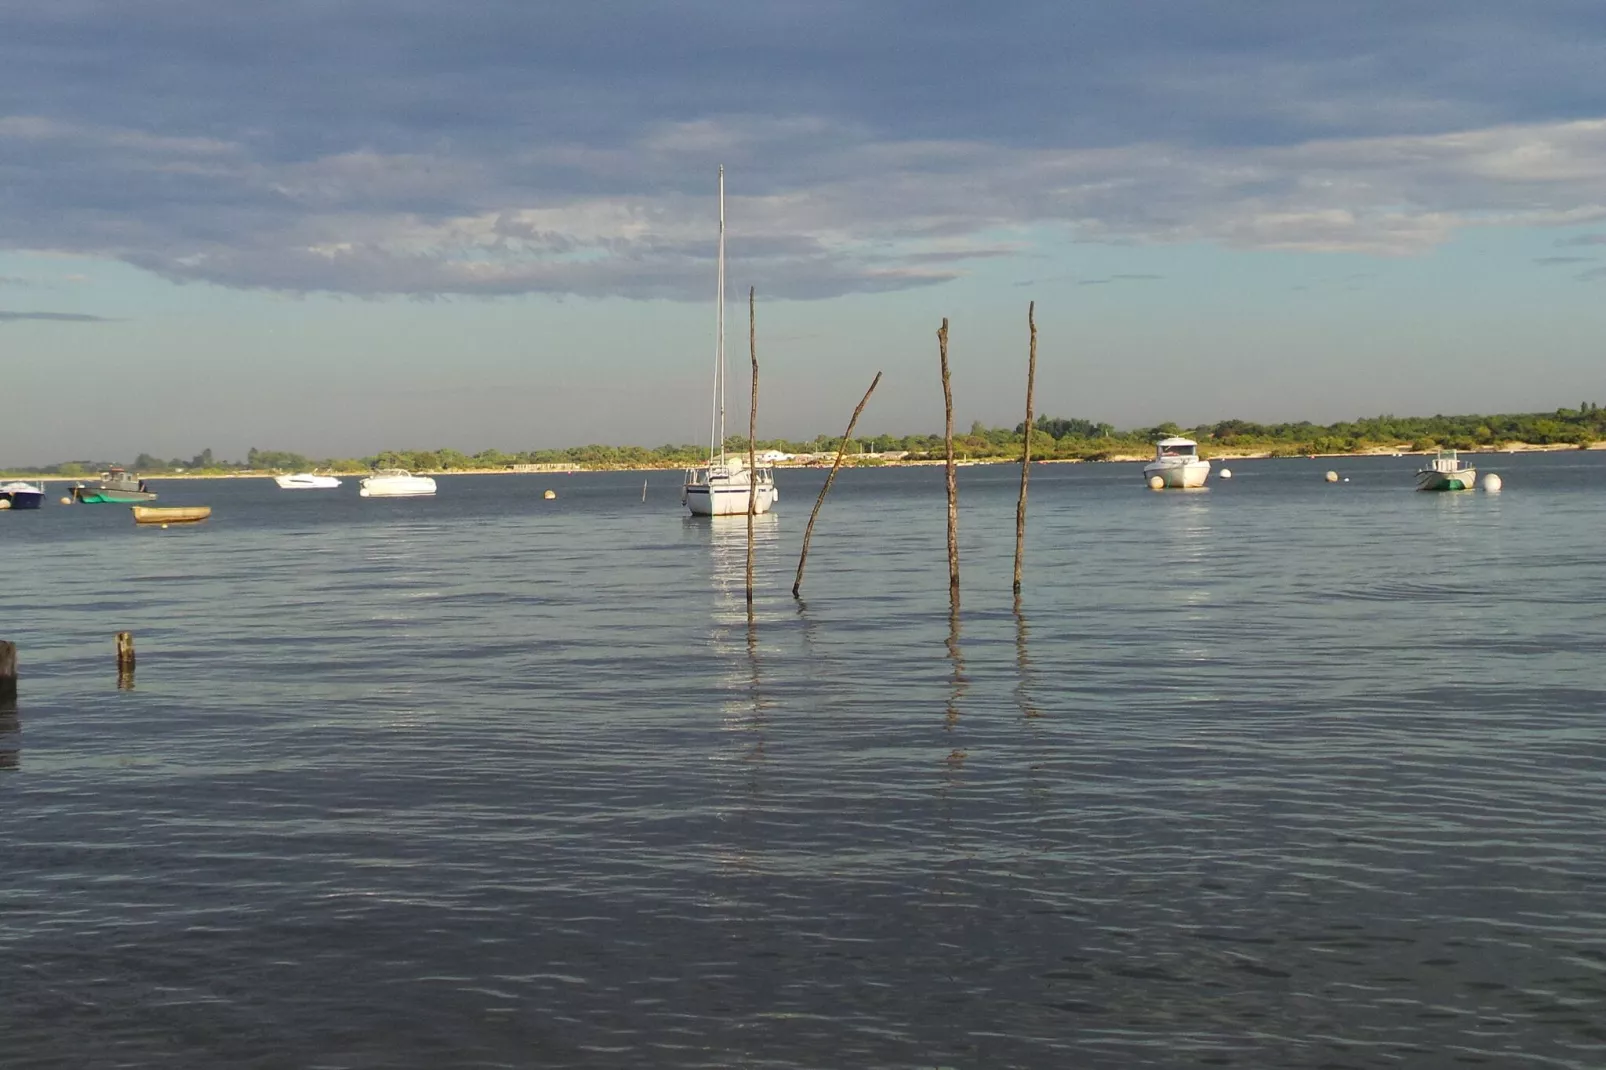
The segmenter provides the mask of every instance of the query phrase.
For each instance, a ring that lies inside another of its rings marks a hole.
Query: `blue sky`
[[[541,4],[302,0],[278,4],[0,0],[0,463],[271,448],[354,455],[389,447],[526,448],[593,442],[698,442],[705,435],[713,338],[716,167],[727,166],[733,393],[745,396],[745,289],[758,289],[763,435],[834,433],[877,368],[887,372],[865,424],[901,434],[941,427],[934,329],[949,316],[959,420],[1016,423],[1023,399],[1026,302],[1039,305],[1039,411],[1135,425],[1240,418],[1331,420],[1366,414],[1545,409],[1604,397],[1599,356],[1606,315],[1606,6],[1591,0],[1352,0],[1343,4],[1169,0],[959,3],[902,0]]]

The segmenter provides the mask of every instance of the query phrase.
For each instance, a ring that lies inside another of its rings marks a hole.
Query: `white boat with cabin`
[[[426,476],[416,476],[407,471],[398,469],[379,470],[361,481],[359,493],[360,497],[413,497],[434,495],[437,489],[435,480]]]
[[[1146,483],[1158,476],[1166,488],[1198,488],[1204,486],[1210,470],[1210,463],[1197,455],[1197,444],[1194,440],[1178,437],[1169,437],[1156,442],[1156,459],[1143,468],[1143,477]]]
[[[331,489],[341,487],[341,480],[335,477],[310,473],[299,473],[291,475],[283,475],[274,477],[278,487],[282,489]]]
[[[719,170],[719,216],[717,284],[717,335],[710,445],[707,463],[703,467],[686,469],[682,501],[693,515],[720,516],[768,513],[778,499],[773,467],[769,465],[748,466],[744,457],[725,452],[725,386],[726,374],[724,349],[725,253],[724,173],[722,165]]]
[[[1438,450],[1438,453],[1416,474],[1417,490],[1433,491],[1474,489],[1478,473],[1474,467],[1459,459],[1454,449]]]

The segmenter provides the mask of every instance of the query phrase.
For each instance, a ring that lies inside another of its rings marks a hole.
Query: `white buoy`
[[[8,510],[12,508],[12,504],[10,498],[0,498],[0,510]]]
[[[1148,481],[1148,485],[1151,490],[1161,490],[1164,486],[1164,480],[1159,476],[1152,476]]]
[[[65,496],[59,500],[61,505],[71,505],[73,502],[73,498]]]
[[[1330,470],[1325,473],[1325,481],[1331,483],[1335,483],[1339,481],[1339,477],[1337,472]]]
[[[1342,482],[1346,483],[1350,482],[1350,481],[1349,477],[1343,477]]]
[[[548,500],[555,499],[557,496],[553,490],[548,489],[543,493],[543,498]]]
[[[1497,492],[1501,490],[1503,483],[1501,478],[1498,474],[1490,472],[1482,476],[1480,483],[1483,490],[1491,492]]]
[[[1232,473],[1230,469],[1223,468],[1218,475],[1223,479],[1228,479],[1232,478]]]

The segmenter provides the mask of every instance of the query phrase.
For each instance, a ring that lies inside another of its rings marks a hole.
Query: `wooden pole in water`
[[[851,437],[857,421],[880,380],[882,373],[878,371],[862,399],[853,412],[846,430],[841,440],[833,466],[818,497],[805,531],[799,565],[792,591],[794,598],[798,597],[806,563],[807,553],[817,517],[843,459],[847,443]]]
[[[1016,517],[1016,541],[1013,576],[1013,592],[1018,596],[1021,590],[1028,488],[1031,458],[1031,443],[1033,432],[1033,402],[1037,348],[1037,333],[1034,316],[1035,302],[1030,302],[1028,312],[1030,337],[1026,408],[1020,489]]]
[[[951,600],[957,602],[960,584],[957,533],[957,488],[953,438],[953,409],[948,356],[948,319],[944,317],[938,333],[942,382],[945,404],[945,443],[947,510],[947,538]]]
[[[122,631],[116,634],[117,666],[120,686],[126,686],[131,682],[135,668],[135,650],[132,632]]]
[[[17,665],[16,646],[12,642],[0,640],[0,704],[14,703],[17,695]]]
[[[749,497],[747,513],[746,584],[746,602],[750,608],[753,603],[754,579],[754,521],[758,488],[756,466],[756,414],[759,397],[759,371],[756,353],[756,334],[754,296],[755,288],[750,286],[749,301],[749,335],[752,378],[750,412],[748,462]]]

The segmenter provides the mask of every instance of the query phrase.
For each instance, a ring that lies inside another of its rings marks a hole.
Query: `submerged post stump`
[[[0,640],[0,706],[15,702],[17,691],[17,669],[16,646],[12,642]]]
[[[135,650],[132,632],[123,631],[116,634],[117,667],[119,687],[131,687],[135,668]]]

